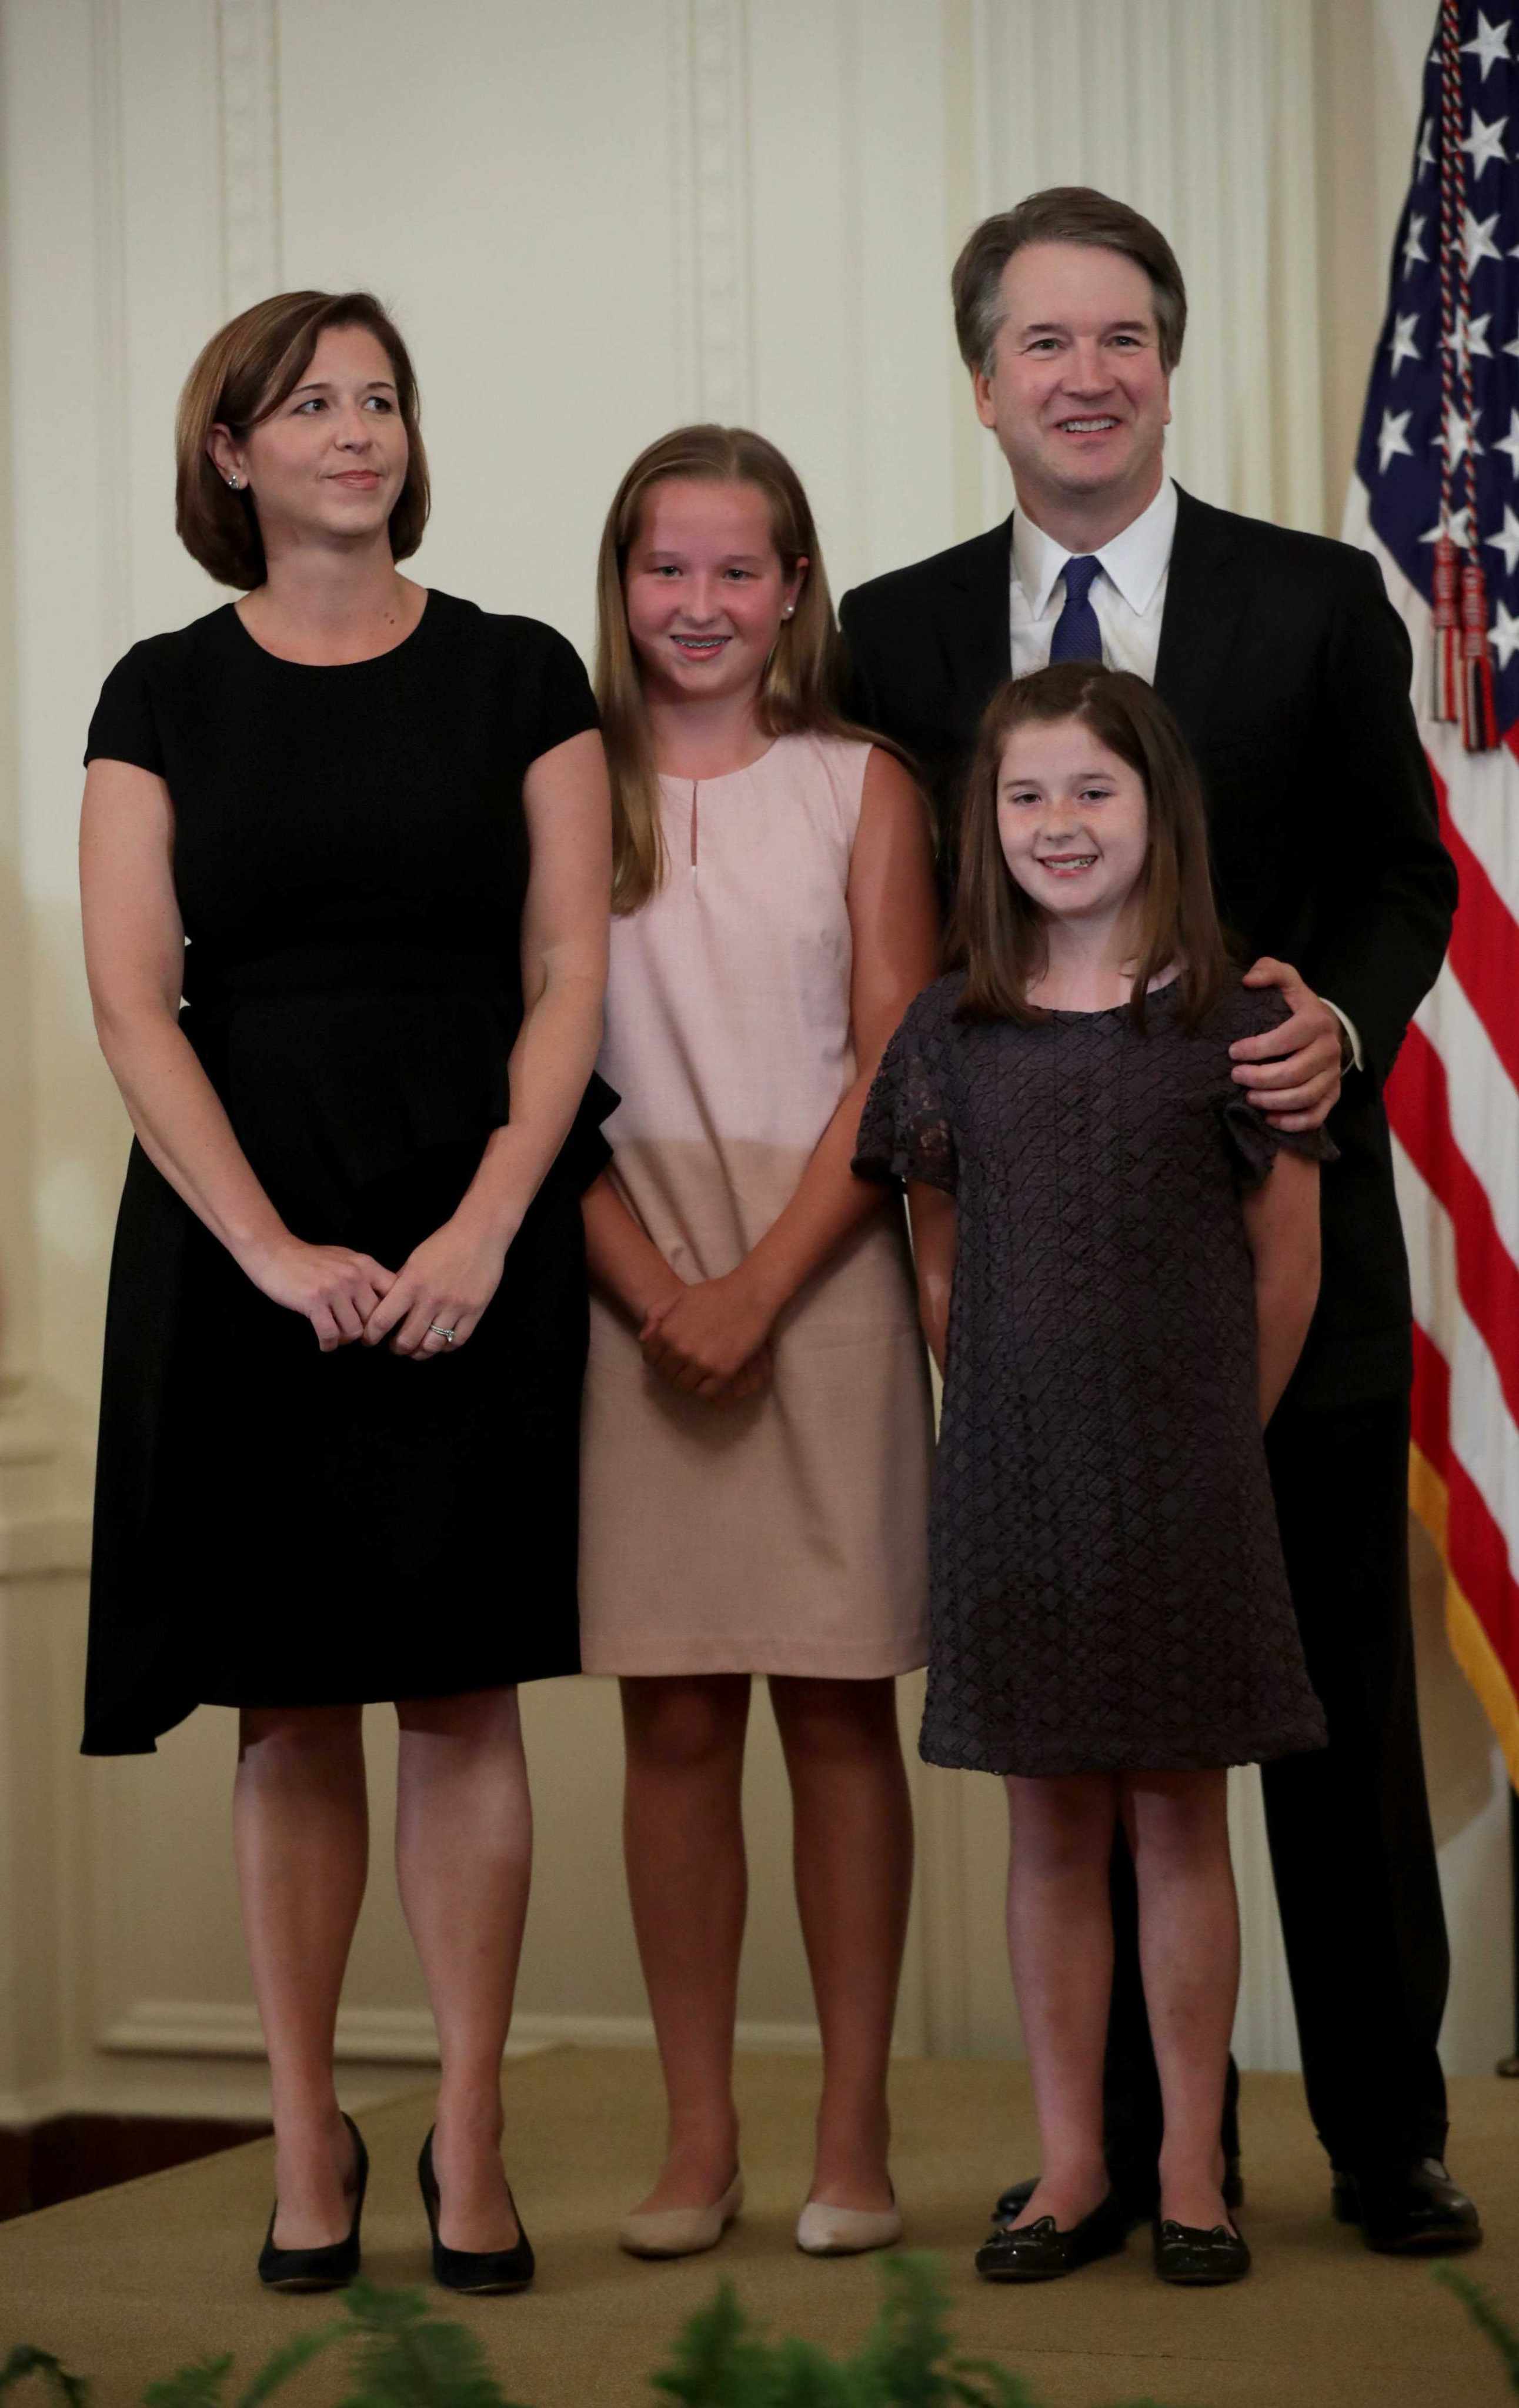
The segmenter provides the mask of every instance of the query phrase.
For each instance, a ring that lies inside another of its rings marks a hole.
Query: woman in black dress
[[[260,2272],[277,2283],[346,2280],[356,2261],[364,2153],[337,2106],[331,2057],[340,1985],[365,1879],[366,1825],[360,1703],[394,1699],[400,1723],[397,1878],[438,2024],[443,2075],[425,2184],[440,2273],[466,2287],[508,2287],[532,2269],[499,2159],[499,2072],[527,1894],[532,1831],[515,1684],[576,1670],[577,1432],[587,1310],[578,1193],[605,1161],[595,1083],[610,876],[605,770],[588,683],[569,645],[537,621],[492,616],[398,575],[427,518],[412,366],[395,328],[369,295],[296,293],[247,310],[206,347],[179,405],[178,528],[194,557],[244,598],[132,650],[108,677],[90,731],[82,838],[85,948],[100,1039],[136,1130],[118,1228],[107,1315],[84,1748],[140,1752],[203,1701],[239,1709],[234,1828],[244,1921],[271,2067],[279,2203]]]

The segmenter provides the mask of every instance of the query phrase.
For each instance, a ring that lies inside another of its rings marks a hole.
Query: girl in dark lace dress
[[[1139,1881],[1143,1976],[1165,2105],[1161,2216],[1197,2240],[1203,2279],[1228,2279],[1249,2263],[1221,2199],[1220,2115],[1238,1979],[1238,1921],[1225,1820],[1225,1768],[1324,1743],[1286,1585],[1260,1434],[1297,1358],[1317,1296],[1319,1135],[1286,1135],[1250,1106],[1232,1076],[1230,1042],[1273,1026],[1286,1010],[1275,990],[1247,991],[1229,967],[1213,910],[1198,779],[1171,717],[1140,679],[1073,662],[1006,686],[987,708],[967,800],[957,900],[960,968],[918,997],[890,1045],[863,1115],[856,1172],[907,1182],[924,1326],[946,1382],[931,1517],[931,1642],[922,1753],[930,1761],[1005,1775],[1012,1821],[1009,1939],[1039,2116],[1043,2173],[1024,2212],[982,2251],[982,2272],[1018,2279],[1060,2272],[1123,2243],[1103,2162],[1101,2078],[1112,1954],[1108,1868],[1117,1817],[1126,1824]]]

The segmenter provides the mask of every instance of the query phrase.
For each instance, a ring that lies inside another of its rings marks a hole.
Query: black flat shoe
[[[342,2119],[353,2140],[355,2154],[355,2195],[350,2233],[338,2242],[315,2248],[291,2249],[277,2247],[272,2239],[279,2201],[271,2212],[267,2234],[257,2263],[258,2277],[266,2286],[293,2291],[321,2291],[344,2287],[354,2280],[360,2269],[360,2228],[368,2174],[367,2152],[356,2124],[344,2113]]]
[[[1117,2180],[1113,2188],[1131,2228],[1154,2220],[1158,2207],[1158,2173],[1148,2182]],[[1008,2186],[997,2198],[991,2215],[994,2224],[1010,2222],[1022,2213],[1036,2188],[1037,2177],[1030,2177]],[[1225,2206],[1233,2213],[1243,2205],[1245,2193],[1240,2157],[1226,2157],[1222,2190]]]
[[[439,2240],[439,2192],[433,2167],[433,2130],[429,2130],[419,2158],[418,2177],[431,2234],[433,2274],[438,2286],[459,2292],[502,2294],[523,2290],[533,2282],[536,2267],[534,2252],[519,2218],[519,2241],[509,2250],[472,2252],[450,2248]]]
[[[1193,2228],[1169,2219],[1157,2219],[1154,2228],[1154,2256],[1155,2271],[1162,2280],[1178,2286],[1209,2286],[1235,2283],[1249,2272],[1252,2261],[1249,2248],[1240,2233],[1222,2224],[1210,2229]]]
[[[1360,2226],[1368,2247],[1381,2253],[1422,2256],[1462,2252],[1480,2245],[1483,2236],[1479,2214],[1472,2200],[1451,2180],[1441,2160],[1426,2157],[1391,2171],[1355,2173],[1336,2169],[1331,2192],[1331,2211],[1338,2221]]]
[[[1005,2224],[996,2226],[974,2256],[976,2272],[984,2279],[996,2282],[1021,2282],[1049,2280],[1066,2275],[1100,2258],[1121,2252],[1125,2244],[1129,2222],[1117,2198],[1111,2192],[1090,2214],[1070,2229],[1059,2230],[1052,2214],[1013,2229]]]

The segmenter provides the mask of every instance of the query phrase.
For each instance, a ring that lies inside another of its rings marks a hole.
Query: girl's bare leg
[[[710,2207],[729,2186],[738,2162],[738,2120],[732,2094],[732,2056],[739,1958],[747,1901],[747,1869],[741,1821],[741,1780],[750,1694],[748,1675],[624,1678],[621,1684],[626,1749],[624,1845],[633,1919],[662,2063],[668,2104],[668,2143],[664,2168],[637,2213]]]
[[[1028,2054],[1040,2141],[1041,2172],[1032,2196],[1014,2222],[1021,2226],[1053,2214],[1058,2229],[1067,2231],[1098,2206],[1111,2186],[1103,2149],[1102,2081],[1112,1967],[1109,1866],[1117,1805],[1117,1780],[1103,1773],[1055,1778],[1007,1778],[1010,1819],[1008,1927],[1010,1956]]]
[[[360,1709],[346,1707],[241,1709],[233,1812],[234,1846],[246,1942],[269,2062],[276,2142],[276,2245],[293,2250],[325,2246],[346,2236],[352,2214],[353,2151],[337,2108],[333,2062],[335,2027],[341,1985],[365,1887],[367,1856],[367,1813]]]
[[[447,2246],[475,2253],[510,2248],[519,2229],[501,2160],[501,2061],[509,2024],[528,1896],[532,1854],[532,1818],[516,1689],[511,1687],[399,1703],[396,1871],[402,1903],[426,1979],[442,2057],[433,2152],[440,2199],[439,2235]]]
[[[910,1805],[896,1716],[895,1683],[889,1679],[851,1681],[771,1677],[769,1686],[793,1794],[795,1887],[823,2039],[824,2078],[810,2198],[829,2205],[883,2212],[894,2202],[887,2160],[890,2131],[886,2089],[889,2051],[910,1895],[913,1844]]]
[[[1204,2229],[1231,2222],[1222,2197],[1224,2158],[1220,2137],[1228,2052],[1239,1986],[1239,1921],[1226,1821],[1226,1774],[1222,1770],[1124,1775],[1125,1814],[1130,1829],[1139,1890],[1140,1966],[1164,2110],[1164,2131],[1160,2157],[1161,2216]]]

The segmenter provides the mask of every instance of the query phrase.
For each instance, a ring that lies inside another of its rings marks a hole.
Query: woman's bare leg
[[[269,2062],[276,2142],[277,2246],[294,2249],[324,2246],[344,2238],[351,2222],[353,2150],[337,2110],[333,2062],[335,2026],[342,1981],[365,1887],[367,1856],[367,1813],[360,1708],[241,1709],[233,1812],[234,1844],[244,1930]]]
[[[1238,1909],[1228,1840],[1225,1771],[1124,1775],[1125,1818],[1131,1830],[1139,1891],[1140,1966],[1164,2110],[1164,2130],[1160,2157],[1161,2215],[1206,2229],[1230,2221],[1222,2195],[1224,2158],[1220,2137],[1228,2052],[1239,1985],[1240,1950]]]
[[[741,1779],[750,1693],[748,1675],[624,1678],[621,1684],[626,1747],[624,1843],[633,1917],[661,2058],[669,2107],[666,2164],[638,2213],[711,2206],[728,2186],[738,2161],[738,2126],[732,2093],[732,2060],[738,1967],[747,1901],[747,1870],[741,1821]]]
[[[1014,2222],[1023,2226],[1048,2214],[1066,2231],[1098,2206],[1110,2186],[1103,2148],[1102,2077],[1112,1971],[1112,1931],[1109,1889],[1109,1866],[1117,1805],[1117,1781],[1108,1774],[1085,1774],[1060,1778],[1009,1777],[1010,1842],[1008,1928],[1010,1956],[1027,2050],[1040,2139],[1041,2172],[1033,2195]]]
[[[446,2245],[465,2251],[494,2251],[512,2247],[520,2232],[501,2161],[501,2059],[509,2029],[528,1898],[532,1854],[532,1815],[515,1687],[396,1703],[400,1726],[395,1863],[402,1903],[424,1973],[438,2035],[441,2065],[433,2154],[440,2198],[439,2232]]]
[[[794,1854],[796,1892],[823,2041],[824,2078],[810,2199],[833,2206],[882,2211],[892,2206],[886,2086],[889,2053],[910,1892],[913,1846],[910,1803],[897,1728],[894,1681],[775,1678],[768,1684],[787,1764],[794,1806]]]

